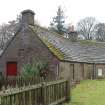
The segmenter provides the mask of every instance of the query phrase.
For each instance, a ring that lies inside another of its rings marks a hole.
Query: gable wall
[[[29,29],[25,28],[27,29],[22,30],[15,36],[14,40],[10,43],[8,47],[5,51],[5,52],[2,56],[0,62],[0,71],[2,71],[5,76],[6,74],[6,63],[9,61],[17,61],[18,63],[18,74],[20,73],[20,69],[21,70],[23,65],[29,63],[35,63],[33,62],[38,60],[46,62],[48,61],[50,65],[50,67],[49,68],[52,73],[52,75],[56,75],[57,66],[59,63],[59,61],[48,49],[36,35],[35,37],[35,33],[34,33]]]

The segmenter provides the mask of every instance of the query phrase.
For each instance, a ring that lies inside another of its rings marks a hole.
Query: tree
[[[96,40],[99,41],[105,41],[105,23],[98,23],[100,24],[96,24],[95,28],[96,30],[96,34],[95,32],[96,38]]]
[[[63,34],[65,29],[64,26],[65,20],[64,13],[61,7],[62,6],[59,6],[57,12],[57,16],[54,17],[53,20],[50,24],[51,28],[50,26],[50,29],[59,33],[59,34]]]
[[[95,30],[95,26],[97,23],[96,19],[92,17],[87,17],[83,19],[78,22],[77,27],[78,33],[84,37],[84,39],[88,40],[92,40],[94,38]]]
[[[21,18],[19,15],[16,20],[10,21],[6,24],[4,24],[0,25],[0,50],[3,50],[6,44],[14,35],[19,28],[21,23]]]

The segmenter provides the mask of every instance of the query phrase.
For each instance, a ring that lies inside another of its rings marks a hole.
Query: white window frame
[[[102,68],[98,68],[98,76],[102,76],[103,75],[102,71],[103,72]]]

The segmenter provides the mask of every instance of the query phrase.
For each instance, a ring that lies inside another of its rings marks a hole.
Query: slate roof
[[[45,44],[53,54],[57,56],[60,60],[71,62],[78,62],[95,63],[101,64],[105,63],[105,42],[98,42],[82,41],[72,42],[69,40],[62,37],[58,34],[54,32],[48,30],[48,29],[41,27],[37,25],[33,26],[29,26],[30,29],[34,32],[35,32],[35,36],[36,34]],[[0,51],[0,56],[2,56],[5,51],[15,37],[16,35],[11,39],[12,40],[8,42],[10,43],[7,43],[5,48],[4,51]],[[22,29],[20,28],[16,34]]]
[[[60,52],[63,53],[63,56],[61,60],[69,61],[78,62],[94,63],[105,63],[105,44],[104,42],[100,43],[102,42],[93,42],[83,41],[71,42],[70,40],[60,37],[57,33],[53,32],[50,31],[44,28],[40,27],[36,25],[37,26],[32,27],[34,26],[30,26],[33,31],[39,36],[44,43],[45,43],[46,40],[50,43],[57,49],[59,49]],[[54,53],[56,52],[51,51]]]

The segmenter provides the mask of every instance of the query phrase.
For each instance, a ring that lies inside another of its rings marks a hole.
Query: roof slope
[[[86,41],[70,42],[70,41],[64,38],[60,37],[57,33],[53,32],[50,31],[46,29],[36,25],[34,26],[30,26],[33,31],[37,33],[37,34],[42,40],[49,48],[49,49],[62,60],[70,61],[79,62],[95,63],[105,63],[105,43],[97,42],[98,43],[94,42],[90,42]],[[56,53],[56,51],[52,50],[51,49],[48,43],[52,44],[50,45],[57,49],[57,54]]]
[[[38,35],[38,36],[50,50],[55,55],[61,60],[70,61],[78,62],[95,63],[105,63],[105,43],[103,42],[96,42],[98,43],[94,42],[84,41],[72,42],[69,40],[62,37],[56,33],[48,30],[48,29],[41,27],[37,25],[33,26],[30,25],[29,28],[35,33],[37,33],[34,35]],[[21,27],[18,32],[16,34],[9,42],[10,43],[7,43],[5,48],[3,52],[2,50],[0,54],[1,57],[5,51],[10,44],[17,34],[21,29]]]

